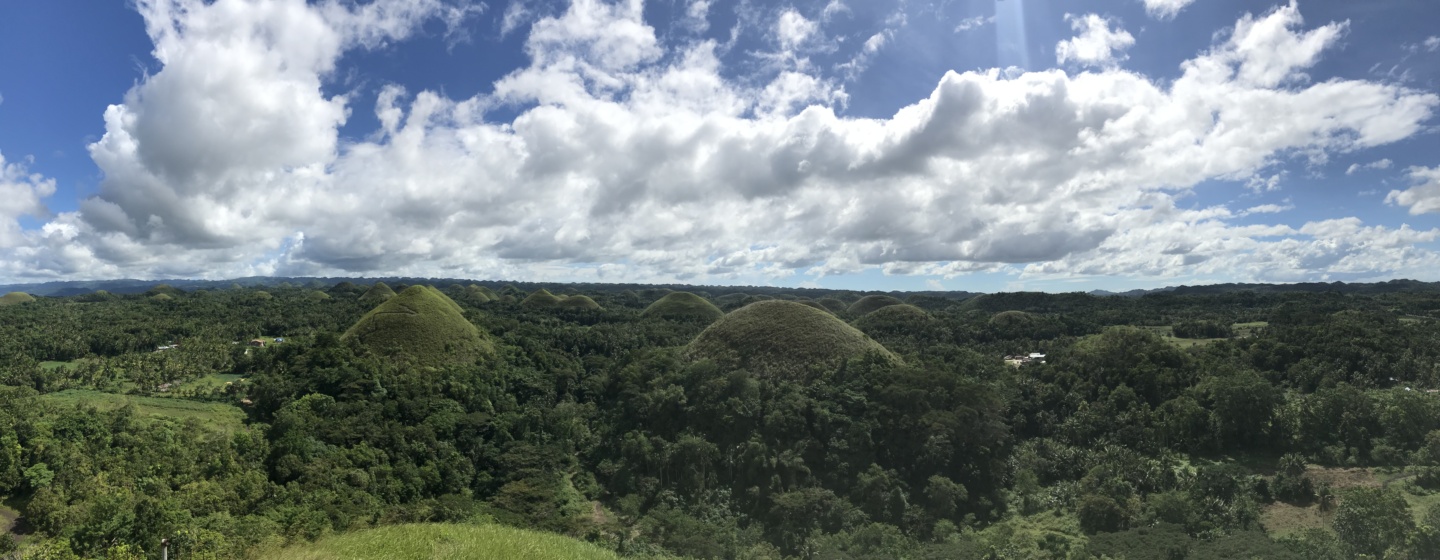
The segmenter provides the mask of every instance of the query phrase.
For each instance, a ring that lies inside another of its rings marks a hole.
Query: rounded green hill
[[[315,301],[321,301],[328,300],[332,299],[332,296],[325,292],[317,290],[312,290],[307,293],[306,298]]]
[[[521,302],[521,307],[544,308],[555,307],[562,300],[547,290],[542,288],[532,293]]]
[[[22,292],[11,292],[0,297],[0,306],[5,306],[22,304],[37,301],[34,297],[29,294]]]
[[[848,307],[844,302],[835,298],[827,297],[815,300],[829,311],[836,314],[847,312]]]
[[[826,312],[799,303],[780,300],[768,300],[750,304],[725,316],[708,327],[687,346],[685,353],[691,360],[710,359],[725,367],[742,368],[761,375],[803,377],[814,367],[834,368],[844,361],[870,353],[876,353],[898,363],[899,359],[882,346],[858,330]]]
[[[354,338],[378,354],[394,357],[406,357],[426,367],[469,362],[494,353],[494,347],[483,332],[466,320],[461,309],[455,302],[433,287],[416,285],[385,301],[365,315],[342,336],[346,339]]]
[[[346,294],[358,294],[364,291],[362,287],[358,286],[351,282],[347,281],[342,281],[330,287],[327,291],[333,294],[337,293]]]
[[[564,297],[554,306],[563,309],[578,309],[597,310],[602,307],[590,297],[583,295],[572,295]]]
[[[642,312],[642,316],[678,320],[696,320],[712,322],[724,316],[723,312],[709,301],[695,294],[687,292],[671,292],[653,303]]]
[[[476,284],[472,284],[464,288],[463,292],[465,296],[476,303],[487,303],[495,299],[490,291]]]
[[[857,319],[854,324],[863,331],[867,325],[926,322],[934,320],[927,312],[915,306],[907,304],[901,304],[883,307]]]
[[[359,301],[363,303],[373,304],[385,301],[396,296],[396,292],[382,281],[373,285],[360,296]]]
[[[847,311],[852,315],[859,317],[868,314],[884,307],[903,304],[902,300],[886,295],[869,295],[863,297],[850,305]]]
[[[812,300],[804,299],[806,300],[795,300],[796,302],[828,313],[832,313],[828,308],[816,301]]]
[[[1011,310],[997,313],[988,321],[992,324],[999,327],[1007,327],[1024,326],[1033,323],[1037,319],[1031,314],[1023,311]]]
[[[184,294],[181,290],[167,284],[162,283],[154,286],[145,292],[145,295],[151,296],[162,295],[167,295],[174,297]]]

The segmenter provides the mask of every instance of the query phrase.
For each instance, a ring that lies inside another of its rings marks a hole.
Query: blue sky
[[[1050,290],[1126,289],[1227,281],[1440,280],[1440,119],[1440,5],[1422,0],[1267,3],[1213,0],[1028,0],[727,2],[718,0],[305,2],[277,0],[53,1],[0,4],[0,246],[0,280],[394,274],[510,279],[768,284],[877,289]]]

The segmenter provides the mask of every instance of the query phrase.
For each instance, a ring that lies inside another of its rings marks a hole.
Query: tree
[[[1340,539],[1359,553],[1381,556],[1388,549],[1404,546],[1407,536],[1416,528],[1405,499],[1397,490],[1386,488],[1362,488],[1351,489],[1343,498],[1334,519],[1333,528]]]
[[[1081,499],[1077,512],[1081,529],[1089,534],[1118,531],[1123,529],[1128,521],[1128,512],[1115,501],[1109,497],[1093,494],[1088,494]]]

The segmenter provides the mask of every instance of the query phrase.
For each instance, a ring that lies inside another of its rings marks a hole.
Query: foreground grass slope
[[[496,525],[408,524],[382,527],[326,537],[312,543],[290,547],[268,553],[263,557],[275,560],[418,560],[443,559],[493,560],[610,560],[620,558],[615,553],[586,542],[553,534]]]

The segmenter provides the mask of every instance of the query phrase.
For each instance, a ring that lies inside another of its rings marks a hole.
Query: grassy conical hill
[[[184,294],[181,290],[167,284],[162,283],[154,286],[145,292],[145,295],[152,296],[163,294],[174,297]]]
[[[886,295],[870,295],[861,298],[849,306],[848,311],[850,314],[858,317],[866,315],[884,307],[902,304],[902,300]]]
[[[849,308],[842,300],[827,297],[815,301],[824,307],[829,311],[836,314],[843,313]]]
[[[358,286],[351,282],[347,281],[342,281],[328,288],[327,292],[334,294],[358,294],[363,292],[365,290],[360,286]]]
[[[653,303],[642,312],[642,316],[681,320],[697,320],[711,322],[718,319],[724,315],[722,311],[709,301],[695,294],[687,292],[671,292]]]
[[[37,301],[34,297],[26,293],[20,292],[11,292],[0,297],[0,306],[5,306],[22,304]]]
[[[807,300],[796,300],[796,302],[828,313],[832,313],[829,309],[817,301],[811,300],[805,299]]]
[[[803,377],[814,367],[833,368],[845,360],[873,352],[898,362],[898,358],[872,339],[829,313],[799,303],[780,300],[768,300],[750,304],[723,317],[703,331],[686,349],[686,355],[692,359],[710,359],[726,367],[743,368],[761,375]]]
[[[532,293],[521,302],[521,306],[525,307],[540,308],[544,308],[555,307],[562,300],[547,290],[542,288]]]
[[[915,306],[907,304],[901,304],[883,307],[855,320],[855,326],[863,331],[869,325],[928,322],[934,320],[927,312]]]
[[[997,313],[991,317],[990,323],[999,327],[1014,327],[1030,325],[1036,321],[1036,317],[1029,313],[1023,311],[1011,310]]]
[[[584,309],[597,310],[602,307],[590,297],[583,295],[572,295],[564,297],[554,307],[565,309]]]
[[[382,281],[373,285],[360,296],[359,301],[363,303],[374,304],[385,301],[395,296],[396,292],[390,287]]]
[[[465,287],[465,296],[478,304],[488,304],[491,300],[490,294],[484,294],[489,290],[477,285],[472,284]]]
[[[331,300],[332,296],[325,292],[317,290],[312,290],[306,293],[306,298],[311,300],[318,301]]]
[[[478,358],[493,354],[494,347],[485,334],[464,318],[460,307],[434,287],[416,285],[385,301],[365,315],[342,336],[347,339],[355,337],[377,354],[398,357],[407,357],[422,365],[433,366],[471,362]]]

